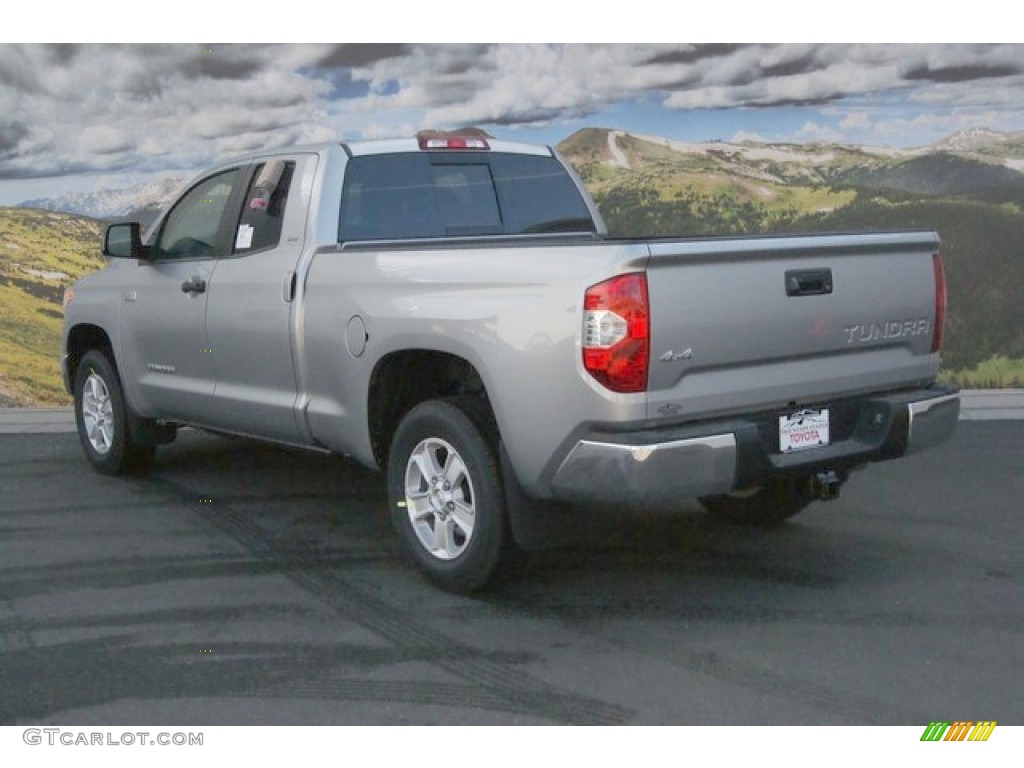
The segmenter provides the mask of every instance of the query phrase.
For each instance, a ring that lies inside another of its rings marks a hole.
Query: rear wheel
[[[76,370],[74,389],[76,423],[81,443],[87,457],[96,469],[106,474],[142,473],[151,467],[156,445],[140,443],[133,436],[130,422],[134,419],[126,403],[117,371],[105,355],[97,350],[91,350],[83,356]]]
[[[416,406],[401,421],[391,445],[388,463],[388,488],[392,519],[407,555],[428,578],[446,590],[464,594],[481,589],[522,557],[510,534],[498,461],[487,428],[454,401],[431,400]]]
[[[778,524],[804,510],[815,498],[807,490],[808,482],[802,479],[779,478],[769,481],[763,486],[747,491],[742,491],[729,494],[700,498],[701,503],[712,516],[732,522],[750,525],[769,526]]]

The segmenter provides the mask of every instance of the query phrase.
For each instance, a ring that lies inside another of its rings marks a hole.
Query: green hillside
[[[0,207],[0,406],[55,405],[68,403],[59,375],[59,353],[62,316],[61,301],[64,288],[79,277],[102,266],[99,248],[102,226],[100,222],[69,214],[35,210]]]
[[[994,158],[986,158],[975,155],[967,156],[949,152],[938,153],[901,160],[897,162],[855,168],[832,174],[831,179],[835,185],[872,189],[883,189],[901,191],[928,196],[964,196],[996,202],[1011,200],[1024,201],[1024,174],[1007,167]]]

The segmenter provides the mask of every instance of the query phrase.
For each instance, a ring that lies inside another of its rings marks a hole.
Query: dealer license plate
[[[779,436],[780,450],[785,453],[829,445],[829,413],[828,409],[815,410],[807,409],[792,414],[779,417]]]

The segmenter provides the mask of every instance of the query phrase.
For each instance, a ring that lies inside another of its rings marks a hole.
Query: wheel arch
[[[89,351],[94,349],[103,352],[116,371],[117,363],[114,353],[111,338],[102,327],[88,323],[79,323],[71,328],[68,333],[65,349],[66,361],[66,374],[65,385],[68,392],[72,391],[78,366],[83,356]]]
[[[458,398],[464,403],[475,404],[470,415],[496,442],[498,432],[484,380],[477,368],[470,361],[458,355],[431,349],[406,349],[385,354],[375,365],[370,377],[367,395],[367,426],[374,458],[379,467],[386,466],[390,445],[396,430],[403,417],[417,405],[428,400]]]

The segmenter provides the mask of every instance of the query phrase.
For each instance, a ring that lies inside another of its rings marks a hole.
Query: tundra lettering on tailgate
[[[892,320],[844,326],[848,344],[865,343],[879,340],[932,334],[932,328],[931,321],[925,317],[918,319]]]

